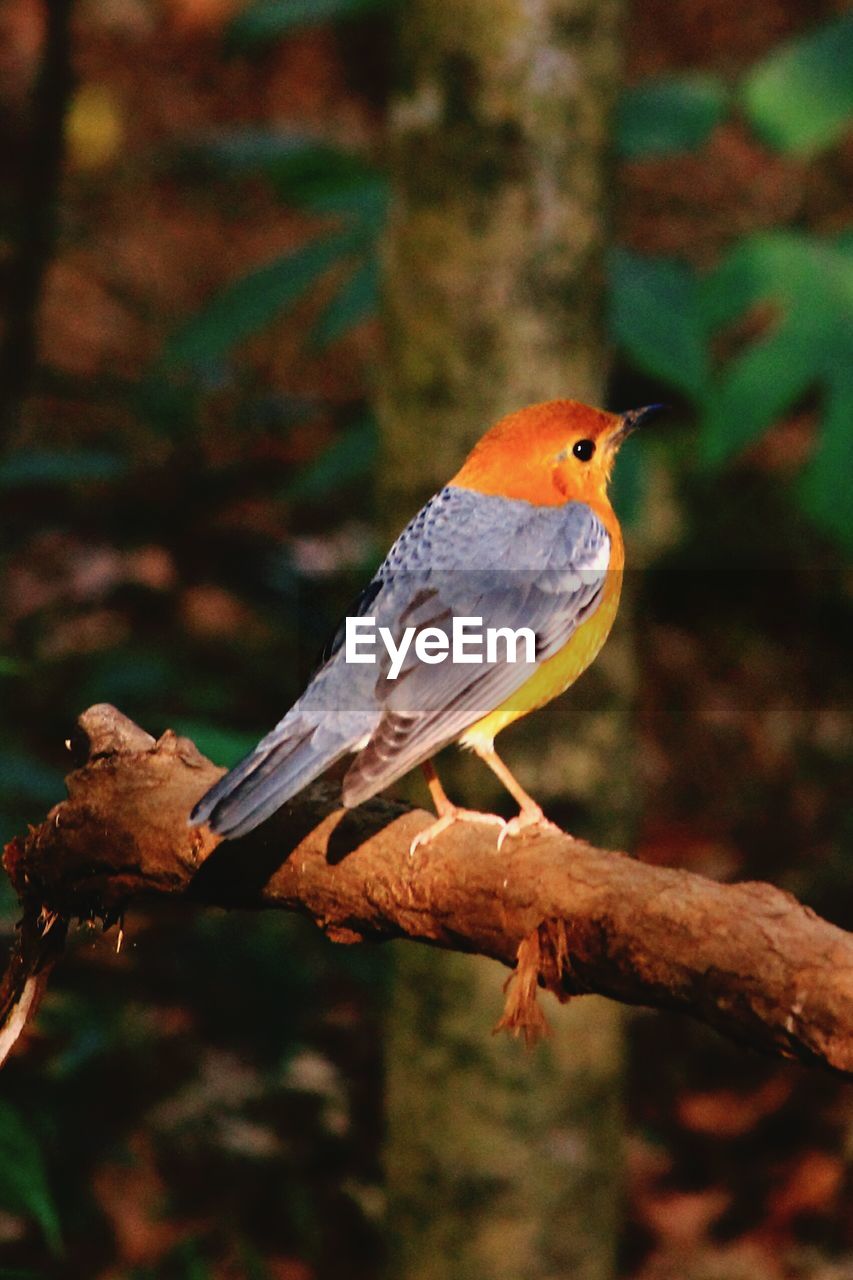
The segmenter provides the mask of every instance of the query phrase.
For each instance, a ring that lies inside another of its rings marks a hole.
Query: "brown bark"
[[[185,819],[193,803],[220,773],[189,741],[167,733],[158,743],[110,706],[96,706],[80,717],[88,761],[68,777],[69,797],[26,837],[7,846],[5,861],[30,923],[93,915],[111,920],[139,895],[180,895],[217,905],[298,910],[311,917],[333,940],[348,943],[406,937],[456,951],[482,954],[521,969],[510,989],[506,1023],[525,1028],[536,1021],[534,980],[561,998],[594,991],[620,1001],[688,1012],[744,1044],[853,1075],[853,938],[768,883],[717,884],[689,872],[637,863],[623,854],[596,849],[567,835],[528,834],[496,851],[493,831],[462,825],[414,857],[408,855],[412,836],[430,820],[429,815],[378,799],[348,813],[335,806],[333,786],[318,783],[250,837],[216,847],[208,833],[190,830]]]

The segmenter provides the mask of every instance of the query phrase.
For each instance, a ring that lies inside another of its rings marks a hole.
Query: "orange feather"
[[[546,661],[522,687],[464,732],[461,744],[489,751],[497,734],[510,723],[541,706],[568,688],[594,660],[610,632],[618,608],[624,564],[624,545],[620,525],[606,492],[618,448],[627,432],[625,418],[569,399],[534,405],[504,417],[483,436],[450,483],[477,492],[531,502],[536,505],[557,506],[576,500],[591,507],[607,529],[611,543],[607,579],[602,598],[593,615],[578,628],[561,652]],[[571,450],[580,439],[594,442],[595,452],[587,462],[576,457]]]

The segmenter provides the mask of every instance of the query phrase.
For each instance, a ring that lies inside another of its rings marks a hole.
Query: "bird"
[[[383,628],[399,654],[406,629],[447,635],[454,620],[480,619],[502,637],[509,628],[534,637],[522,660],[511,661],[508,641],[502,657],[497,645],[479,661],[439,659],[409,647],[394,669],[389,650],[353,659],[344,623],[333,636],[304,692],[256,748],[206,792],[192,811],[189,821],[227,840],[248,834],[333,765],[345,760],[340,799],[344,809],[362,804],[417,766],[422,768],[436,811],[436,821],[413,839],[411,852],[434,841],[459,821],[498,825],[498,845],[528,828],[555,829],[494,749],[497,733],[568,689],[596,658],[611,629],[619,603],[624,565],[624,537],[607,493],[615,458],[624,441],[659,405],[614,414],[567,398],[535,404],[504,416],[483,435],[451,480],[420,509],[399,536],[348,615],[362,627]],[[457,806],[446,794],[432,760],[436,753],[453,742],[476,752],[518,804],[518,814],[510,820]]]

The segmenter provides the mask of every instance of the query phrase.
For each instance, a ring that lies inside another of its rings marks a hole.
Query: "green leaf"
[[[310,160],[318,167],[322,158],[328,153],[337,150],[309,135],[273,130],[238,128],[217,131],[193,141],[188,150],[189,156],[236,173],[287,172],[290,165],[298,166]]]
[[[624,92],[618,105],[616,121],[616,140],[619,153],[629,159],[698,149],[726,114],[729,102],[729,92],[724,83],[714,76],[698,76],[650,80]]]
[[[708,377],[707,356],[700,320],[698,282],[691,268],[674,260],[641,256],[620,248],[610,256],[611,307],[610,319],[613,336],[624,348],[639,369],[680,389],[692,397],[699,396]]]
[[[348,484],[361,480],[370,475],[375,465],[378,452],[378,434],[375,421],[370,416],[358,421],[331,444],[329,448],[300,472],[281,496],[290,502],[319,501],[327,498]]]
[[[319,318],[311,334],[311,341],[314,346],[321,349],[332,344],[363,320],[377,312],[379,300],[378,264],[375,257],[371,256],[346,279]]]
[[[30,1125],[26,1124],[17,1110],[6,1101],[0,1100],[0,1205],[11,1213],[23,1213],[37,1222],[52,1253],[58,1256],[62,1247],[58,1215],[48,1184],[42,1154]]]
[[[305,204],[314,211],[320,213],[348,215],[361,224],[365,232],[378,236],[386,221],[389,199],[389,184],[385,176],[378,174],[337,182],[328,179],[323,186],[318,184]]]
[[[162,366],[165,370],[213,363],[295,304],[326,270],[360,242],[351,235],[341,234],[318,239],[246,275],[225,289],[168,341],[162,357]]]
[[[836,368],[853,362],[853,254],[843,241],[824,241],[797,233],[779,232],[753,236],[741,243],[702,285],[699,305],[707,333],[730,323],[758,303],[771,304],[777,317],[771,331],[730,362],[709,387],[703,414],[701,453],[707,465],[718,465],[756,438],[812,388],[834,382]]]
[[[814,381],[816,353],[813,343],[804,342],[804,336],[796,324],[786,324],[768,338],[756,344],[730,364],[707,399],[701,425],[700,447],[702,459],[708,466],[718,466],[762,435],[782,413],[804,395]]]
[[[743,106],[753,126],[762,138],[777,149],[806,154],[832,145],[850,128],[853,117],[853,14],[847,13],[807,36],[778,48],[756,66],[743,82],[741,91]]]
[[[824,239],[797,232],[781,231],[754,235],[742,242],[700,283],[688,269],[672,261],[637,257],[623,250],[614,256],[611,267],[613,334],[640,368],[692,394],[701,408],[700,456],[708,467],[719,466],[757,438],[808,393],[821,392],[823,408],[820,437],[815,452],[802,477],[799,491],[804,507],[814,519],[846,545],[853,547],[853,506],[849,497],[853,448],[853,234]],[[713,376],[707,369],[707,349],[719,331],[744,318],[759,305],[767,321],[761,334]]]
[[[830,373],[830,383],[820,437],[816,450],[801,478],[800,495],[805,509],[814,520],[853,551],[853,505],[850,494],[850,478],[853,472],[853,362],[848,358],[839,360]]]
[[[298,29],[338,20],[356,17],[390,7],[389,0],[255,0],[244,11],[237,15],[229,26],[228,41],[239,48],[278,38]]]
[[[131,396],[131,403],[138,414],[158,435],[172,441],[181,441],[194,436],[198,426],[198,397],[200,390],[198,383],[181,382],[165,375],[161,366],[150,367],[137,384]]]
[[[6,656],[0,655],[0,676],[14,676],[20,674],[23,669],[23,664],[16,660]]]
[[[757,233],[741,241],[701,284],[699,300],[702,324],[707,333],[732,322],[757,303],[773,301],[781,311],[790,310],[800,301],[806,303],[801,318],[811,325],[813,285],[817,284],[820,292],[825,292],[824,285],[829,285],[831,294],[837,291],[831,280],[836,277],[840,288],[845,272],[843,260],[848,251],[841,240],[827,241],[793,232]],[[842,304],[840,294],[832,308]]]
[[[784,277],[790,271],[793,260],[784,248],[771,243],[771,237],[754,237],[739,242],[711,273],[701,281],[698,296],[701,326],[708,335],[735,322],[747,309],[768,298],[768,281],[774,278],[772,274],[776,265]]]
[[[95,450],[62,451],[51,449],[34,449],[13,452],[0,462],[0,491],[40,486],[62,486],[115,480],[127,473],[128,465],[125,460],[109,453]]]
[[[384,217],[388,188],[387,179],[376,167],[357,152],[337,148],[310,136],[269,131],[237,130],[218,134],[192,147],[190,155],[234,174],[261,173],[267,176],[283,199],[320,212],[344,212],[375,221]]]

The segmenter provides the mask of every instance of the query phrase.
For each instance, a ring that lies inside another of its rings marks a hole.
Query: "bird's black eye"
[[[581,439],[574,444],[572,451],[574,456],[583,462],[588,462],[594,454],[596,446],[594,441],[587,439]]]

